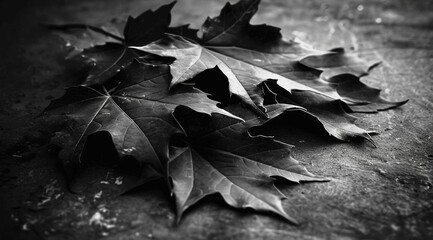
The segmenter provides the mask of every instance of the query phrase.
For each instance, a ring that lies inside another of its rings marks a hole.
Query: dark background
[[[0,235],[2,239],[90,239],[104,237],[108,239],[433,239],[433,123],[432,119],[433,109],[433,2],[422,0],[374,0],[352,1],[326,0],[300,1],[264,1],[252,23],[264,23],[279,26],[286,37],[295,36],[321,49],[329,49],[342,46],[358,52],[367,58],[379,60],[383,63],[362,80],[370,85],[383,89],[382,95],[392,100],[411,100],[401,108],[375,114],[359,115],[358,125],[379,131],[380,135],[374,137],[378,147],[374,149],[369,143],[341,143],[320,134],[308,133],[291,137],[285,129],[272,130],[278,138],[295,144],[294,154],[312,173],[333,178],[331,182],[296,185],[280,182],[279,187],[289,198],[283,203],[287,212],[300,221],[301,226],[294,226],[273,215],[259,214],[253,211],[240,211],[226,206],[219,197],[207,198],[187,212],[179,225],[174,224],[175,215],[174,202],[162,183],[155,182],[117,198],[98,198],[93,191],[74,195],[67,190],[63,174],[56,165],[56,157],[46,145],[49,138],[50,127],[33,120],[53,99],[62,95],[64,88],[74,83],[78,73],[63,59],[68,51],[62,40],[42,27],[40,22],[82,22],[96,25],[105,23],[115,17],[122,19],[129,15],[135,16],[148,8],[155,8],[168,1],[73,1],[45,0],[41,1],[3,0],[0,4],[0,126],[1,155],[0,170]],[[179,0],[173,11],[173,24],[189,23],[198,28],[207,16],[216,16],[226,1]],[[109,158],[109,150],[100,149],[99,158]],[[99,221],[94,219],[96,213],[100,213]]]

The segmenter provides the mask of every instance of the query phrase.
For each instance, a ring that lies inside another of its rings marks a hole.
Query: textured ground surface
[[[285,209],[301,222],[301,226],[293,226],[274,216],[257,214],[253,211],[240,211],[227,207],[218,196],[207,198],[187,213],[179,225],[174,224],[174,204],[163,184],[156,182],[120,197],[108,198],[98,192],[85,191],[81,194],[73,194],[67,191],[63,174],[56,165],[56,157],[45,147],[49,131],[32,120],[54,98],[61,96],[65,87],[73,83],[76,72],[68,67],[63,59],[67,51],[60,39],[42,28],[39,22],[84,22],[94,24],[104,23],[116,16],[136,15],[145,9],[158,7],[162,1],[36,1],[0,1],[0,25],[2,32],[0,40],[0,138],[1,142],[0,183],[0,234],[2,239],[92,239],[96,238],[115,239],[433,239],[433,121],[431,117],[433,113],[433,1],[381,0],[347,1],[330,0],[300,1],[264,1],[254,22],[281,26],[286,37],[295,36],[319,48],[326,49],[341,46],[381,60],[382,64],[363,80],[373,86],[383,89],[383,95],[393,100],[410,99],[409,103],[399,109],[368,115],[359,115],[358,125],[376,130],[381,134],[374,137],[378,147],[374,149],[369,143],[340,143],[321,134],[308,133],[296,134],[295,128],[273,130],[279,139],[295,144],[294,156],[306,164],[311,172],[332,178],[331,182],[293,185],[282,182],[279,186],[289,199],[284,202]],[[225,1],[180,0],[173,11],[173,23],[192,23],[197,28],[207,16],[217,14]],[[109,150],[100,149],[92,157],[100,159],[109,158]],[[90,176],[91,169],[83,172],[83,178]]]

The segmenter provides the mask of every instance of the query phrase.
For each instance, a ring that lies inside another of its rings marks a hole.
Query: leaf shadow
[[[140,179],[140,167],[137,161],[133,158],[128,156],[120,159],[112,141],[110,134],[107,132],[101,132],[90,135],[84,147],[80,160],[72,169],[68,169],[67,174],[68,185],[71,192],[83,194],[95,194],[101,191],[104,196],[117,196],[129,190]]]
[[[201,90],[206,93],[210,94],[209,97],[211,99],[219,102],[218,107],[223,108],[229,105],[239,101],[239,99],[236,99],[235,95],[231,95],[229,88],[229,83],[227,78],[221,70],[216,66],[216,67],[202,71],[193,78],[186,83],[192,84],[197,88]]]

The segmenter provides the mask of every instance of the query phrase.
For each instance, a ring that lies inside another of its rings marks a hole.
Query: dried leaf
[[[251,208],[256,210],[276,213],[293,223],[298,222],[287,214],[283,208],[281,200],[286,197],[273,185],[275,175],[293,182],[308,181],[326,181],[327,179],[314,176],[310,173],[294,159],[290,155],[291,146],[274,140],[270,137],[257,136],[252,138],[247,132],[250,124],[231,118],[216,114],[209,118],[197,116],[186,109],[177,108],[175,114],[188,134],[188,147],[171,147],[171,160],[169,164],[169,175],[172,180],[174,195],[175,193],[178,215],[178,220],[186,209],[207,195],[219,193],[230,206],[241,208]]]
[[[87,78],[82,84],[88,86],[96,84],[102,84],[117,73],[123,67],[125,67],[132,63],[134,59],[138,59],[142,62],[149,63],[153,63],[155,58],[153,55],[135,50],[130,47],[135,46],[141,46],[159,39],[168,29],[170,23],[171,17],[170,11],[176,2],[173,2],[162,6],[155,11],[148,10],[136,18],[129,17],[126,23],[123,34],[125,39],[118,33],[116,28],[109,28],[116,33],[106,31],[102,28],[94,27],[89,25],[81,24],[50,25],[51,28],[59,30],[61,35],[69,44],[73,44],[78,50],[82,50],[81,56],[87,59],[92,66],[92,68]],[[86,37],[77,42],[77,34]],[[158,63],[163,60],[158,57],[157,61]],[[66,34],[72,30],[76,30],[73,33]],[[90,44],[83,44],[83,42],[90,42]],[[170,62],[167,58],[165,62]]]
[[[209,99],[206,94],[189,86],[182,86],[171,92],[167,89],[171,79],[168,65],[153,66],[141,63],[136,61],[119,73],[104,86],[82,86],[69,88],[63,97],[52,102],[47,111],[52,115],[66,115],[69,125],[63,132],[59,133],[56,143],[62,147],[60,155],[66,166],[76,164],[79,160],[88,135],[98,132],[105,131],[110,133],[114,144],[120,156],[132,156],[144,165],[149,166],[162,175],[168,158],[168,145],[172,135],[178,133],[184,133],[183,129],[173,117],[172,113],[178,105],[186,106],[196,111],[208,114],[215,112],[235,117],[231,114],[217,107],[215,101]]]
[[[380,90],[367,86],[359,80],[377,63],[365,61],[353,53],[346,53],[341,49],[321,51],[297,40],[284,40],[278,27],[266,25],[250,25],[250,20],[258,10],[259,0],[242,0],[233,5],[227,3],[217,17],[207,19],[202,27],[202,37],[197,36],[198,31],[187,26],[170,27],[170,11],[175,2],[163,6],[155,11],[147,11],[135,18],[130,17],[126,23],[123,37],[118,32],[119,27],[113,27],[109,30],[80,24],[54,26],[94,65],[84,85],[70,88],[63,97],[52,102],[46,111],[51,114],[65,116],[68,126],[58,134],[54,142],[62,147],[60,156],[66,167],[78,163],[87,139],[92,133],[108,132],[120,157],[132,156],[142,165],[142,177],[135,186],[156,177],[171,179],[170,186],[175,195],[179,220],[186,209],[207,195],[219,193],[230,206],[273,212],[296,224],[296,221],[286,213],[282,205],[283,194],[274,186],[275,176],[294,182],[327,180],[310,173],[290,155],[291,146],[264,135],[252,136],[248,130],[270,124],[274,119],[284,119],[285,113],[295,112],[319,123],[332,136],[340,140],[349,141],[355,138],[363,138],[373,143],[370,132],[356,126],[355,119],[349,112],[374,112],[400,106],[406,102],[390,102],[380,97]],[[82,30],[71,34],[65,33],[76,29]]]

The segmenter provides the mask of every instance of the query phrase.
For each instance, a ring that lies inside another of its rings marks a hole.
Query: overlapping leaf
[[[297,40],[283,40],[279,28],[266,25],[253,25],[249,23],[258,8],[260,0],[242,0],[234,5],[227,3],[217,17],[207,19],[202,27],[203,36],[197,37],[197,30],[191,29],[186,25],[170,29],[170,11],[174,3],[163,6],[155,11],[147,11],[137,17],[128,19],[122,37],[116,27],[112,30],[77,24],[56,26],[65,39],[82,51],[82,55],[92,62],[93,67],[82,86],[70,88],[64,97],[51,103],[48,109],[50,113],[65,115],[69,121],[69,127],[57,135],[56,143],[62,146],[61,157],[67,165],[76,163],[79,159],[87,138],[91,134],[104,131],[109,133],[120,156],[131,155],[142,164],[144,171],[140,183],[157,175],[172,179],[172,191],[175,195],[179,219],[187,208],[207,195],[219,193],[230,206],[274,212],[290,221],[297,222],[283,210],[281,201],[284,197],[273,184],[274,177],[281,177],[294,182],[327,180],[311,174],[289,155],[291,146],[264,136],[249,136],[248,128],[261,125],[290,111],[298,111],[317,120],[330,135],[345,141],[360,137],[373,142],[368,131],[354,125],[355,118],[347,112],[374,112],[399,106],[405,102],[390,102],[380,97],[380,90],[369,87],[360,81],[376,63],[365,61],[340,49],[325,51],[316,50]],[[213,68],[221,77],[201,79],[202,85],[217,86],[243,104],[223,103],[225,110],[217,107],[217,102],[212,100],[202,91],[184,83],[189,82],[199,85],[197,75]],[[78,28],[83,40],[65,33]],[[182,136],[183,144],[173,141],[173,136]]]
[[[202,28],[203,36],[201,44],[215,51],[224,55],[280,75],[277,79],[282,81],[281,76],[301,83],[311,87],[336,99],[342,99],[348,103],[353,103],[357,104],[356,110],[365,111],[377,111],[399,106],[405,102],[389,102],[379,97],[377,90],[368,87],[360,82],[359,77],[367,75],[369,70],[377,64],[376,62],[368,62],[361,59],[354,54],[346,54],[343,49],[334,49],[326,52],[314,50],[306,44],[294,40],[284,41],[281,36],[280,29],[272,26],[262,25],[252,25],[248,23],[257,10],[260,0],[241,1],[234,5],[227,3],[218,17],[207,19]],[[359,93],[354,95],[353,90]],[[348,85],[354,85],[351,89]],[[289,86],[285,88],[290,91]],[[365,105],[363,109],[360,105]]]
[[[403,103],[390,103],[379,97],[377,90],[368,87],[360,82],[358,75],[366,75],[367,64],[360,59],[336,50],[328,52],[314,50],[306,45],[295,41],[283,41],[279,29],[271,26],[248,24],[251,18],[257,10],[259,1],[255,0],[239,1],[233,6],[227,3],[218,17],[206,20],[202,28],[203,36],[199,43],[190,41],[180,36],[170,35],[159,41],[137,48],[158,55],[175,57],[171,70],[173,77],[172,86],[190,79],[202,71],[217,66],[225,75],[228,79],[230,92],[237,96],[247,105],[261,115],[265,115],[263,104],[263,93],[258,86],[266,80],[276,80],[276,85],[286,91],[279,91],[280,99],[293,98],[292,91],[298,91],[297,95],[303,95],[300,100],[293,102],[305,108],[325,123],[330,134],[342,140],[349,140],[355,137],[363,137],[370,140],[368,132],[357,127],[353,124],[354,118],[346,113],[344,109],[362,111],[374,111],[398,106]],[[321,77],[321,69],[327,69],[328,75]],[[355,104],[347,108],[346,103]],[[330,71],[337,75],[329,75]],[[343,70],[349,70],[342,75]]]
[[[325,181],[326,179],[314,176],[310,173],[294,159],[290,155],[291,146],[274,140],[269,137],[250,137],[247,130],[261,121],[257,116],[252,116],[246,121],[242,121],[216,114],[211,117],[198,117],[186,109],[178,108],[175,114],[188,134],[188,147],[171,147],[172,159],[169,164],[169,172],[173,185],[173,192],[176,196],[177,209],[179,218],[186,209],[207,195],[219,193],[229,205],[240,208],[249,208],[277,213],[291,222],[297,222],[284,211],[281,201],[285,196],[274,186],[274,176],[282,177],[292,182],[309,181]],[[282,108],[278,107],[271,110],[271,114],[278,115]],[[299,107],[292,106],[292,108],[297,109]]]
[[[167,89],[171,79],[168,65],[154,66],[141,63],[136,61],[119,73],[104,86],[85,86],[73,87],[68,90],[64,97],[52,102],[47,110],[52,114],[66,115],[71,125],[61,133],[56,141],[62,148],[60,155],[66,165],[75,164],[79,159],[87,138],[91,134],[105,130],[111,134],[114,145],[121,156],[129,155],[134,157],[142,164],[152,168],[158,173],[165,174],[164,166],[168,158],[168,145],[171,135],[185,132],[172,115],[175,108],[180,105],[188,107],[196,111],[209,114],[215,112],[233,117],[230,113],[216,107],[216,102],[207,98],[206,94],[189,86],[182,86],[171,92]]]
[[[82,84],[89,86],[95,84],[102,84],[117,73],[121,68],[130,65],[134,59],[138,59],[143,62],[163,62],[165,59],[157,58],[151,54],[133,49],[132,46],[142,46],[161,38],[168,29],[171,19],[170,11],[174,5],[175,1],[173,3],[165,5],[154,11],[148,10],[135,18],[129,17],[123,31],[124,38],[123,39],[118,28],[112,25],[108,28],[100,28],[82,24],[48,25],[53,29],[57,29],[61,37],[71,44],[78,50],[82,50],[81,55],[89,60],[92,68],[87,78]]]

